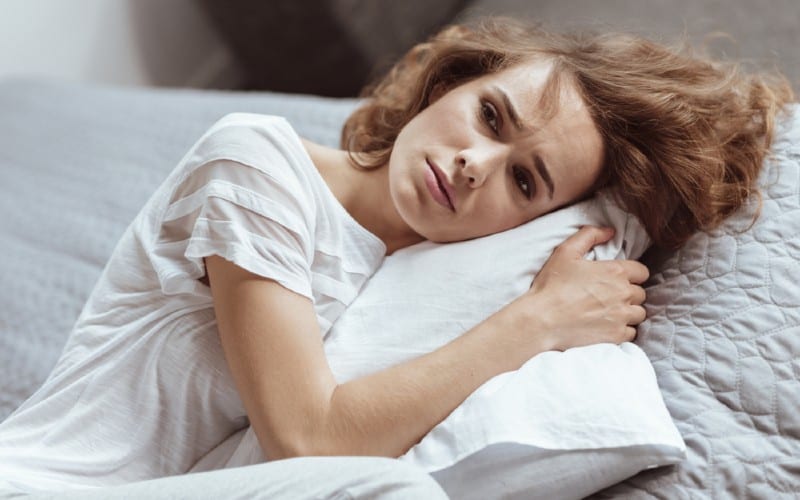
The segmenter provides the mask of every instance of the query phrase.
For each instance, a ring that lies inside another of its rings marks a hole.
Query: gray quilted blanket
[[[145,200],[200,134],[219,117],[234,110],[285,115],[301,135],[330,146],[337,143],[339,126],[356,102],[274,94],[113,88],[38,81],[10,80],[0,83],[0,279],[0,420],[43,382],[57,358],[68,333],[114,245]],[[648,284],[648,320],[641,326],[638,343],[652,360],[668,408],[688,446],[688,459],[676,466],[648,471],[596,495],[600,498],[795,498],[800,496],[800,144],[800,115],[798,111],[784,124],[761,179],[764,201],[759,219],[749,227],[757,204],[751,204],[711,234],[697,234],[679,253],[646,256],[654,275]]]
[[[800,497],[800,106],[782,125],[773,148],[774,157],[767,161],[759,181],[764,199],[759,219],[750,227],[759,205],[755,200],[711,234],[697,234],[674,255],[651,256],[652,277],[647,286],[648,320],[641,326],[637,342],[652,361],[667,407],[687,445],[687,460],[675,466],[645,472],[600,494],[596,498],[698,498],[775,499]]]

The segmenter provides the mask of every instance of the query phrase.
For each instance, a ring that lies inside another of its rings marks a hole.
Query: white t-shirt
[[[0,426],[0,477],[25,490],[111,485],[183,473],[218,443],[247,425],[246,414],[226,365],[220,345],[210,289],[199,280],[205,274],[202,257],[216,254],[312,299],[322,336],[381,263],[387,250],[382,241],[357,223],[329,190],[291,126],[283,118],[241,113],[226,116],[205,133],[163,183],[124,233],[73,329],[57,365],[43,386]]]

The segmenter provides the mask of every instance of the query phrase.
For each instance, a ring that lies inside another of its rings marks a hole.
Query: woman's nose
[[[491,174],[495,170],[503,164],[503,152],[498,148],[474,148],[460,151],[456,157],[456,163],[462,176],[467,178],[468,183],[472,187],[478,187],[482,185]]]

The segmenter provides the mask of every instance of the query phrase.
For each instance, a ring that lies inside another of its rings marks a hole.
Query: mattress
[[[0,417],[4,418],[45,380],[61,351],[71,327],[116,242],[146,199],[203,131],[225,113],[239,111],[284,115],[302,136],[323,144],[337,145],[340,125],[358,101],[285,94],[112,87],[41,80],[0,80],[0,244],[5,253],[0,260]],[[653,273],[646,286],[648,319],[641,325],[637,342],[652,361],[666,404],[687,445],[688,458],[679,465],[646,471],[599,494],[595,498],[796,498],[800,493],[800,138],[800,112],[793,108],[780,127],[772,158],[767,161],[760,179],[764,199],[759,218],[751,222],[760,205],[754,200],[716,230],[695,235],[679,252],[646,254],[645,260]]]

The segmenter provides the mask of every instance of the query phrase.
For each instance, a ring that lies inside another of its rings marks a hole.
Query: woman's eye
[[[483,121],[487,123],[492,130],[496,133],[498,132],[498,120],[497,111],[493,104],[487,101],[482,101],[481,103],[480,110]]]
[[[523,194],[527,199],[531,199],[533,195],[533,191],[534,185],[529,173],[526,169],[518,167],[514,167],[513,171],[516,182]]]

